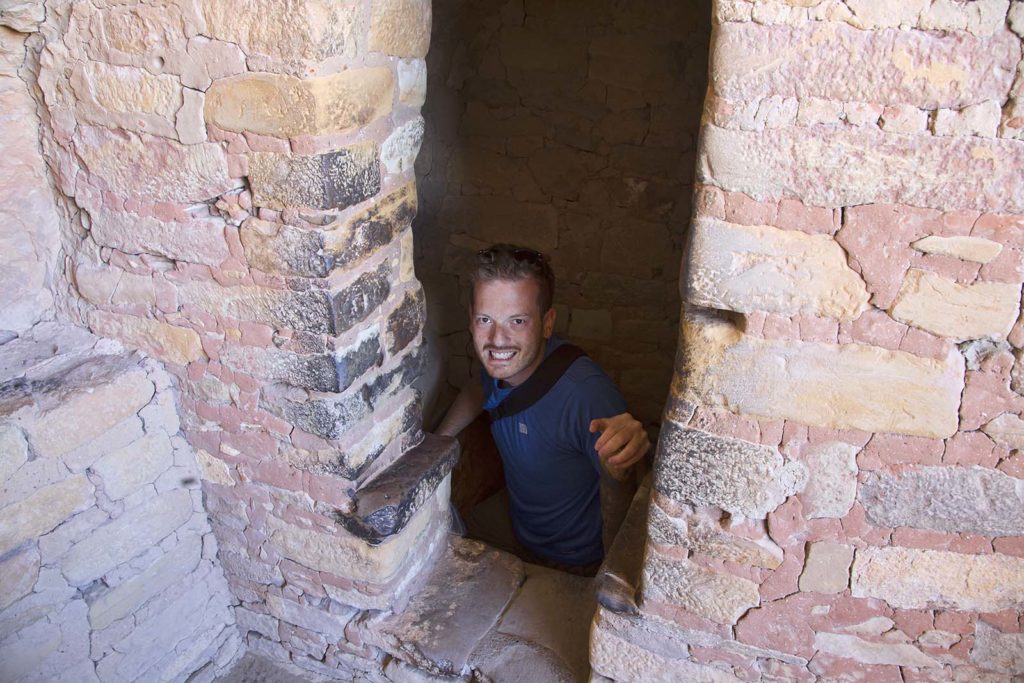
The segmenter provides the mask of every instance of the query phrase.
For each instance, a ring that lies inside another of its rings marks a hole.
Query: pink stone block
[[[733,640],[730,627],[723,625],[693,614],[680,606],[648,600],[644,600],[640,612],[645,615],[652,615],[669,621],[683,629],[706,632],[726,640]]]
[[[945,445],[944,440],[893,434],[875,434],[858,457],[858,465],[863,469],[879,469],[885,466],[898,463],[903,464],[936,465],[941,463]]]
[[[931,530],[900,527],[893,530],[892,537],[892,544],[903,547],[928,550],[949,550],[953,535]]]
[[[754,443],[759,443],[760,429],[757,419],[747,418],[722,410],[715,410],[700,406],[695,412],[689,424],[690,427],[720,435],[744,440]]]
[[[273,339],[274,333],[273,328],[267,325],[260,323],[245,321],[239,321],[240,340],[241,344],[247,346],[255,346],[265,348],[271,348],[273,345]]]
[[[1006,214],[985,214],[980,216],[974,224],[971,232],[971,236],[987,238],[1001,243],[1006,247],[1024,248],[1024,215]]]
[[[701,184],[696,187],[695,194],[695,216],[703,216],[716,218],[721,220],[725,220],[725,197],[722,190],[713,186]]]
[[[775,225],[779,208],[777,203],[762,203],[741,192],[725,192],[725,220],[729,222],[744,225]]]
[[[974,555],[985,554],[992,554],[992,538],[972,534],[960,534],[953,537],[949,545],[949,550],[955,552]]]
[[[749,611],[738,622],[734,628],[737,640],[746,644],[785,652],[807,658],[811,657],[814,653],[815,624],[818,619],[813,616],[812,608],[830,606],[829,596],[813,593],[794,593],[786,597],[775,600],[764,600],[760,606]]]
[[[980,268],[980,276],[982,280],[989,281],[1011,283],[1018,283],[1024,281],[1024,250],[1004,247],[1001,253],[994,259]]]
[[[777,216],[773,224],[779,228],[797,230],[813,234],[834,234],[839,227],[835,211],[830,208],[807,206],[797,199],[784,198],[779,202]]]
[[[866,513],[860,502],[854,504],[850,511],[841,521],[846,537],[852,541],[858,540],[862,543],[868,545],[888,545],[892,534],[892,529],[874,526],[867,520]]]
[[[765,339],[800,339],[800,327],[799,322],[795,319],[772,314],[768,314],[765,319],[762,334]]]
[[[1024,452],[1020,451],[1013,451],[1011,454],[1001,455],[1001,459],[996,468],[1009,476],[1017,478],[1024,479]]]
[[[905,633],[912,639],[917,639],[923,632],[933,629],[934,625],[934,616],[932,611],[926,610],[910,610],[900,609],[895,611],[892,617],[897,628]]]
[[[777,600],[798,592],[799,577],[803,570],[805,555],[805,544],[799,543],[786,548],[782,564],[769,574],[760,585],[760,593],[762,601]]]
[[[900,667],[889,665],[868,665],[853,659],[830,655],[822,652],[815,655],[809,665],[809,669],[817,675],[820,680],[851,681],[871,681],[871,683],[903,683]]]
[[[1010,390],[1008,371],[998,371],[991,372],[967,371],[960,412],[961,430],[975,430],[1006,411],[1019,414],[1024,413],[1024,397]]]
[[[807,316],[802,316],[795,319],[798,323],[800,339],[804,341],[827,343],[837,343],[839,334],[840,324],[836,321],[831,319]]]
[[[981,263],[963,260],[952,256],[920,253],[911,254],[910,267],[932,272],[946,279],[955,281],[964,284],[970,284],[977,278],[981,268]]]
[[[963,635],[973,634],[975,627],[976,615],[970,613],[936,610],[934,620],[935,629]]]
[[[919,356],[939,360],[947,358],[952,345],[950,341],[913,327],[908,327],[905,335],[899,346],[899,350]]]
[[[1016,537],[1006,537],[993,539],[992,545],[995,552],[1024,558],[1024,537],[1018,536]]]

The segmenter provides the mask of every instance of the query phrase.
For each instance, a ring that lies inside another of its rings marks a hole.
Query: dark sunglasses
[[[545,262],[546,258],[543,253],[532,249],[522,248],[510,249],[498,249],[492,248],[481,249],[477,253],[479,259],[482,263],[493,264],[499,252],[503,252],[508,253],[515,261],[522,261],[535,264],[540,264]]]

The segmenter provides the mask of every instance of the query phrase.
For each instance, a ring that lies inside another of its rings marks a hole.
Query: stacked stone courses
[[[636,577],[639,611],[599,608],[590,642],[594,672],[614,680],[734,680],[1011,681],[1024,674],[1024,494],[1021,284],[1024,280],[1024,116],[1024,2],[766,1],[720,0],[714,3],[710,79],[700,137],[693,219],[683,269],[683,311],[676,367],[657,451],[643,570]]]
[[[431,9],[423,0],[308,1],[230,0],[123,2],[61,0],[4,10],[5,22],[27,35],[23,76],[37,91],[45,157],[56,186],[63,254],[53,277],[59,315],[162,363],[180,394],[181,427],[196,460],[224,575],[244,646],[314,676],[343,677],[380,672],[386,654],[361,636],[367,610],[398,610],[445,546],[449,521],[446,478],[455,454],[451,441],[423,438],[419,392],[412,385],[422,372],[421,341],[425,301],[413,270],[411,221],[418,208],[412,167],[425,131],[419,112],[424,96]],[[138,667],[120,670],[120,680],[156,680]],[[128,657],[148,657],[149,646],[138,640]]]

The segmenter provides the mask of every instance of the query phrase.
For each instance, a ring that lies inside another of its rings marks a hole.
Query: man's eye
[[[478,317],[477,319],[477,323],[483,325],[481,324],[486,324],[490,322],[490,319],[486,317]]]
[[[520,318],[516,318],[511,321],[515,325],[522,325],[526,323],[525,319]]]

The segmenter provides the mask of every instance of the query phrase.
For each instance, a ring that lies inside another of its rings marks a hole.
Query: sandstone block
[[[400,303],[388,314],[385,323],[385,345],[389,354],[394,357],[420,336],[426,316],[424,293],[420,286],[405,292]]]
[[[207,92],[205,103],[206,122],[229,131],[254,133],[267,136],[287,138],[302,135],[324,135],[348,132],[367,125],[391,111],[395,78],[388,67],[351,68],[329,76],[301,79],[286,75],[250,73],[216,81]]]
[[[821,518],[842,518],[849,512],[856,498],[858,469],[855,458],[860,449],[850,444],[839,442],[831,442],[808,449],[805,457],[809,475],[807,485],[800,497],[803,504],[803,514],[806,519]]]
[[[97,244],[114,248],[131,254],[146,253],[164,256],[170,259],[202,264],[217,267],[230,256],[224,234],[225,226],[223,219],[213,218],[194,219],[184,223],[162,221],[155,218],[138,216],[118,211],[111,211],[101,208],[87,209],[91,219],[90,234]]]
[[[959,341],[982,338],[997,340],[1006,339],[1020,312],[1020,284],[981,282],[969,285],[962,285],[933,273],[910,268],[890,312],[895,319],[933,333]]]
[[[94,265],[79,263],[74,270],[74,280],[80,295],[89,302],[98,305],[112,304],[119,305],[130,305],[134,304],[153,305],[156,301],[156,292],[154,282],[152,277],[130,273],[104,264]]]
[[[854,555],[854,546],[830,542],[817,542],[808,544],[803,570],[799,579],[799,590],[830,594],[840,593],[849,586],[849,571]]]
[[[702,567],[687,560],[672,560],[648,553],[643,571],[642,592],[644,601],[657,601],[678,605],[695,614],[721,624],[734,624],[749,609],[758,605],[760,600],[757,585],[746,579]]]
[[[85,509],[93,504],[93,486],[84,475],[74,475],[61,482],[41,489],[22,500],[0,509],[0,556],[20,545],[24,541],[34,539],[49,532],[70,516]]]
[[[969,105],[960,110],[940,109],[936,114],[934,128],[935,134],[941,136],[966,136],[995,137],[1000,121],[1002,112],[1000,103],[994,100]]]
[[[1001,252],[1003,248],[1003,244],[984,238],[963,236],[943,237],[931,235],[913,242],[911,246],[915,249],[924,253],[955,257],[960,259],[984,264],[996,258]]]
[[[999,471],[980,467],[926,467],[897,474],[875,472],[861,486],[860,499],[873,523],[886,527],[907,527],[993,536],[1024,536],[1024,480],[1013,478]]]
[[[276,349],[244,346],[229,346],[220,351],[220,361],[227,367],[262,379],[325,392],[339,391],[337,375],[333,358],[327,354],[304,355]]]
[[[687,296],[690,302],[700,306],[744,312],[765,311],[785,316],[802,315],[834,318],[845,321],[854,320],[867,307],[868,295],[863,279],[848,266],[845,251],[828,235],[810,235],[799,231],[783,230],[767,226],[749,226],[732,224],[710,218],[698,218],[694,223],[689,258]]]
[[[327,399],[317,399],[298,402],[285,397],[275,395],[270,392],[264,392],[261,405],[300,429],[328,440],[336,440],[355,427],[370,413],[371,407],[361,392]]]
[[[1024,450],[1024,420],[1017,416],[1009,413],[1004,413],[983,426],[982,430],[998,444],[1010,449]]]
[[[199,563],[202,549],[201,539],[196,535],[180,542],[172,549],[148,567],[102,594],[90,604],[89,615],[90,624],[93,630],[101,630],[132,613],[145,602],[184,581],[193,571]]]
[[[326,609],[303,604],[271,594],[267,596],[267,606],[271,614],[284,621],[323,635],[330,641],[334,643],[346,640],[345,627],[359,611],[354,608],[348,607],[342,608],[338,613],[330,612]]]
[[[690,660],[675,657],[658,649],[649,649],[628,641],[605,629],[594,627],[590,642],[590,660],[595,674],[607,677],[607,680],[641,680],[653,683],[670,683],[686,681],[700,681],[704,683],[738,683],[741,679],[724,670],[696,663]]]
[[[769,539],[750,540],[731,533],[724,528],[720,520],[714,520],[699,514],[686,514],[681,518],[671,517],[655,504],[651,504],[648,513],[647,533],[652,541],[661,545],[680,545],[700,554],[724,561],[774,569],[780,565],[783,559],[783,550]]]
[[[431,23],[431,3],[427,0],[374,0],[369,38],[369,50],[404,58],[425,58],[429,46]]]
[[[409,226],[417,211],[417,195],[414,183],[409,183],[378,201],[372,206],[340,224],[329,226],[324,237],[324,247],[331,253],[335,267],[350,268],[359,264],[390,243],[396,235]]]
[[[984,669],[999,671],[1014,676],[1024,675],[1024,633],[1003,633],[979,618],[975,632],[975,643],[970,654],[971,662]]]
[[[56,389],[52,395],[54,400],[47,401],[41,406],[42,412],[23,427],[37,455],[48,457],[60,456],[100,435],[127,417],[136,413],[151,400],[155,388],[141,368],[131,366],[126,370],[119,360],[100,360],[84,364],[66,376],[71,380]]]
[[[332,295],[335,331],[342,332],[351,328],[356,324],[364,320],[386,301],[391,292],[391,271],[390,262],[384,261],[375,270],[364,272],[350,284]]]
[[[102,457],[91,467],[102,479],[104,493],[112,500],[118,500],[127,496],[145,484],[155,481],[160,475],[174,464],[174,454],[169,438],[166,434],[158,432],[148,434],[138,441]]]
[[[859,344],[837,345],[763,340],[747,336],[725,321],[711,322],[704,314],[690,314],[683,327],[684,346],[693,350],[684,361],[690,378],[681,396],[694,403],[724,408],[751,416],[791,419],[810,425],[945,438],[957,432],[960,397],[964,384],[964,359],[954,351],[941,361]]]
[[[558,215],[556,209],[549,204],[537,204],[517,202],[510,198],[461,196],[446,198],[441,211],[441,221],[450,226],[452,233],[465,233],[486,243],[495,243],[507,240],[509,235],[517,235],[524,245],[544,251],[550,251],[558,245]]]
[[[188,490],[177,489],[157,496],[134,508],[127,510],[114,520],[94,531],[71,548],[62,564],[62,572],[73,585],[84,585],[100,577],[156,544],[188,521],[193,516],[192,499]]]
[[[6,482],[28,459],[28,443],[24,435],[16,425],[9,423],[2,423],[0,427],[0,482]]]
[[[757,23],[726,23],[720,27],[712,57],[711,75],[716,94],[731,99],[759,99],[774,95],[897,105],[911,104],[920,108],[962,107],[984,99],[1002,99],[1009,87],[1021,50],[1012,33],[1004,29],[991,36],[979,37],[961,33],[948,35],[890,29],[862,31],[840,23],[813,23],[792,27],[768,26]],[[846,54],[860,54],[862,59],[848,60]]]
[[[183,303],[193,305],[211,314],[225,316],[239,320],[256,321],[276,327],[289,327],[293,329],[319,333],[332,333],[334,329],[334,316],[328,294],[321,290],[291,291],[249,286],[222,287],[214,283],[190,282],[178,287],[179,300]]]
[[[397,71],[399,90],[399,98],[401,103],[414,108],[422,106],[425,101],[427,86],[427,70],[425,61],[421,59],[399,61],[397,65]]]
[[[420,116],[394,130],[381,147],[381,162],[388,174],[400,174],[412,170],[423,140],[425,125],[424,121]]]
[[[903,643],[884,643],[867,641],[852,635],[821,632],[815,635],[815,647],[821,652],[871,665],[889,665],[915,667],[940,667],[941,663],[931,658],[912,645]]]
[[[0,598],[0,610],[4,610],[10,605],[32,592],[39,576],[40,562],[40,555],[36,547],[32,546],[0,562],[0,582],[4,587],[4,591]]]
[[[1024,559],[1003,555],[970,555],[952,552],[890,547],[869,547],[856,552],[852,572],[851,588],[853,596],[881,598],[894,607],[908,609],[949,609],[961,611],[994,612],[1008,609],[1020,609],[1024,603]]]
[[[447,509],[447,487],[440,487],[429,504],[423,506],[400,533],[375,546],[371,546],[364,541],[340,529],[320,531],[296,527],[271,516],[267,522],[271,541],[282,555],[311,569],[354,580],[384,583],[395,576],[416,549],[422,547],[423,535],[432,521],[443,509]]]
[[[92,61],[78,64],[71,77],[70,82],[78,101],[75,115],[84,122],[111,127],[116,126],[125,129],[167,137],[175,137],[174,123],[176,112],[181,108],[183,101],[182,87],[178,78],[167,74],[155,75],[143,69],[132,67],[107,65],[99,62]]]
[[[240,238],[248,261],[251,266],[267,272],[306,277],[327,277],[334,262],[331,256],[323,251],[324,235],[320,230],[303,229],[278,223],[251,218],[244,221],[240,229]]]
[[[88,320],[90,328],[96,335],[118,339],[128,347],[142,350],[161,360],[178,365],[184,365],[206,357],[198,334],[192,329],[172,325],[148,318],[99,310],[89,311]]]
[[[654,486],[656,491],[678,502],[696,505],[715,505],[733,514],[762,519],[791,495],[802,489],[806,481],[806,467],[795,461],[786,462],[776,449],[735,439],[722,437],[698,430],[686,428],[670,420],[665,420],[657,449]]]
[[[181,143],[188,145],[206,142],[208,138],[206,125],[203,116],[204,102],[205,98],[204,93],[186,87],[183,93],[184,103],[175,116],[175,128],[178,139]]]
[[[379,192],[381,185],[378,148],[372,143],[361,143],[347,148],[318,155],[300,156],[272,153],[256,153],[249,156],[249,176],[255,205],[280,210],[286,208],[343,209],[368,199]]]
[[[216,458],[203,449],[196,449],[195,453],[197,462],[199,465],[202,478],[207,481],[223,486],[233,486],[235,481],[231,474],[231,470],[226,463]]]
[[[260,55],[269,66],[276,66],[275,70],[283,70],[296,61],[320,62],[329,57],[351,58],[361,51],[359,22],[363,14],[360,4],[340,4],[326,0],[298,3],[281,3],[276,0],[202,0],[201,6],[206,25],[206,35],[212,38],[238,44],[246,53]]]
[[[68,470],[62,462],[55,458],[36,458],[26,463],[0,485],[0,508],[22,500],[41,489],[59,483],[67,478]]]
[[[137,198],[152,201],[168,201],[188,204],[201,203],[232,188],[234,184],[228,174],[226,153],[221,145],[212,143],[183,145],[175,141],[134,133],[119,133],[103,128],[79,126],[76,135],[76,149],[89,173],[104,183],[108,189],[119,196]]]
[[[730,191],[744,192],[760,201],[788,196],[799,198],[806,204],[830,207],[875,203],[889,203],[949,210],[967,209],[1024,213],[1024,190],[1013,170],[1024,165],[1024,151],[1009,140],[891,135],[873,128],[835,128],[828,126],[766,130],[762,132],[735,131],[707,125],[701,130],[704,155],[698,167],[698,179]]]

